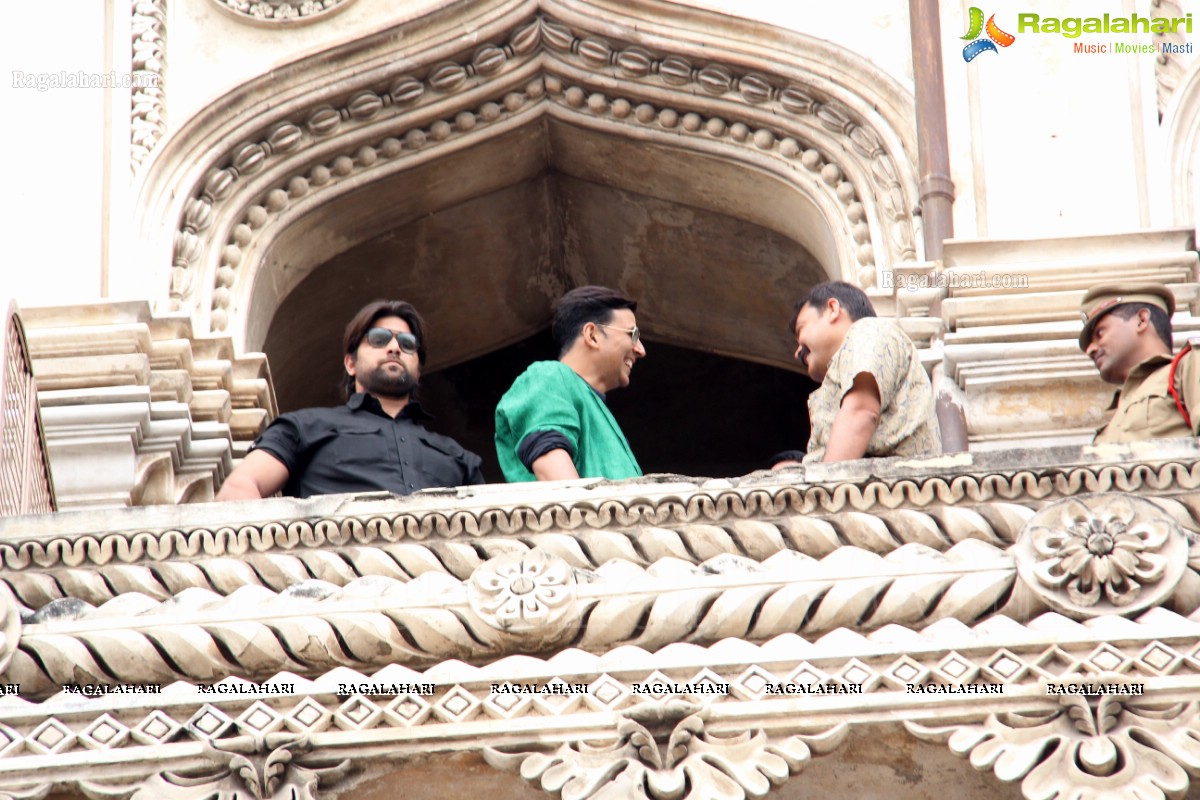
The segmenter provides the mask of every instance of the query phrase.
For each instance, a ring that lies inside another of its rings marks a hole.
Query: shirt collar
[[[1154,372],[1173,361],[1171,355],[1158,353],[1150,356],[1133,367],[1119,391],[1114,394],[1109,410],[1116,409],[1122,396],[1139,385]]]
[[[360,392],[353,394],[346,404],[353,411],[364,410],[379,415],[391,418],[386,413],[377,399],[369,394]],[[411,399],[398,416],[416,421],[431,420],[436,417],[426,411],[416,399]]]

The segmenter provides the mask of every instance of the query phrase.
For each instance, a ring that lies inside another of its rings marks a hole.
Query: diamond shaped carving
[[[419,695],[406,693],[398,696],[385,707],[385,716],[390,720],[405,727],[422,724],[432,713],[432,706]]]
[[[779,682],[774,674],[756,665],[752,665],[731,682],[730,690],[732,694],[744,700],[758,700],[765,696],[768,687]]]
[[[7,756],[17,751],[22,747],[23,741],[22,735],[7,725],[0,724],[0,758]]]
[[[236,721],[241,729],[254,734],[263,735],[280,730],[286,724],[283,715],[260,700],[254,703],[239,716]]]
[[[1056,646],[1052,646],[1040,654],[1033,665],[1040,676],[1055,680],[1062,676],[1079,671],[1079,662],[1067,653]]]
[[[219,709],[208,704],[199,709],[189,720],[186,726],[192,733],[200,738],[220,738],[235,725],[233,720]]]
[[[861,684],[864,692],[871,691],[881,681],[878,673],[859,659],[851,659],[847,664],[836,676],[844,682],[850,684]]]
[[[660,671],[656,670],[638,683],[642,685],[643,689],[639,694],[643,696],[647,696],[660,701],[674,694],[670,689],[670,684],[679,682],[670,678]]]
[[[688,693],[691,698],[715,700],[725,696],[724,688],[729,682],[706,667],[690,679],[688,683],[694,686],[705,686],[705,691]]]
[[[582,701],[582,693],[578,692],[565,693],[562,689],[563,693],[538,695],[533,698],[533,702],[536,708],[546,713],[557,715],[572,712]],[[567,681],[559,677],[555,677],[546,683],[548,687],[560,685],[564,687],[570,686]]]
[[[948,682],[959,683],[970,683],[979,675],[979,668],[971,661],[952,651],[939,662],[934,672]]]
[[[153,745],[166,743],[172,740],[183,728],[181,724],[160,710],[155,710],[131,730],[131,737],[141,744]]]
[[[33,752],[44,755],[55,754],[65,752],[74,744],[76,737],[73,731],[55,718],[51,717],[41,723],[26,738],[27,747]]]
[[[883,679],[895,689],[902,689],[909,684],[926,683],[931,673],[929,669],[906,654],[896,661],[884,672]]]
[[[470,718],[480,706],[480,701],[472,694],[461,687],[456,685],[453,689],[441,698],[433,707],[433,712],[442,720],[448,722],[463,722]]]
[[[829,679],[829,675],[823,671],[806,662],[802,662],[786,677],[784,682],[806,685],[818,685],[826,683]]]
[[[584,695],[584,701],[592,708],[598,710],[612,710],[618,708],[631,696],[632,692],[627,686],[607,674],[603,674],[590,684],[588,694]]]
[[[1013,683],[1019,681],[1028,671],[1028,667],[1022,659],[1006,649],[1002,649],[994,654],[985,664],[984,671],[989,678],[1005,683]]]
[[[379,720],[382,715],[382,709],[376,704],[362,695],[353,695],[340,706],[333,716],[334,723],[344,730],[364,730],[373,727]]]
[[[502,693],[490,692],[483,702],[482,707],[485,713],[497,719],[510,719],[521,716],[532,703],[532,695],[512,693]]]
[[[1106,643],[1098,647],[1084,660],[1085,664],[1100,672],[1124,672],[1132,662],[1121,651]]]
[[[1175,671],[1184,657],[1172,648],[1160,642],[1154,642],[1140,652],[1135,662],[1142,668],[1159,675],[1166,675]]]
[[[333,715],[329,710],[310,697],[306,697],[284,718],[284,722],[288,728],[297,733],[312,733],[321,731],[327,728]]]
[[[86,747],[93,749],[107,749],[121,745],[129,736],[130,732],[129,728],[111,716],[105,713],[90,724],[79,735],[79,741]]]

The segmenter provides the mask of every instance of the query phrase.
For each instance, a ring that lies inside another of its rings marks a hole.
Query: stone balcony
[[[1199,764],[1200,579],[1196,576],[1200,449],[1191,439],[1129,445],[972,453],[920,461],[861,461],[716,481],[656,475],[635,481],[465,487],[402,497],[367,495],[81,511],[0,520],[6,598],[2,682],[20,690],[0,698],[0,792],[15,796],[174,798],[231,797],[383,797],[402,780],[407,797],[447,797],[485,790],[499,797],[676,797],[807,796],[816,791],[919,798],[953,790],[973,797],[1184,796]]]

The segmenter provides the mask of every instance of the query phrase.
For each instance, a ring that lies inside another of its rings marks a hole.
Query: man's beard
[[[412,395],[418,387],[419,382],[406,367],[398,362],[386,362],[368,372],[365,376],[361,376],[359,380],[365,392],[375,395],[393,398],[400,398]],[[401,368],[394,373],[386,369],[388,363],[396,363]]]

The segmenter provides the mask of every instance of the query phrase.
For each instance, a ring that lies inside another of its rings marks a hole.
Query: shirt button
[[[405,441],[404,437],[400,437],[399,440],[401,443],[405,442]]]
[[[402,463],[405,465],[409,465],[409,461],[408,460],[404,460]]]
[[[415,484],[410,482],[409,484],[408,484],[410,488],[415,488]]]

